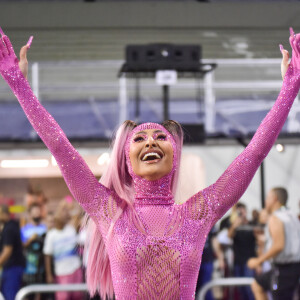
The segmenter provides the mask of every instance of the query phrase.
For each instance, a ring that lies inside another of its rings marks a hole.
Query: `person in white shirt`
[[[258,275],[252,285],[252,289],[257,300],[268,300],[266,291],[272,291],[273,300],[292,300],[294,291],[298,285],[300,277],[300,223],[296,215],[286,207],[288,196],[286,189],[281,187],[277,187],[270,190],[266,199],[266,209],[270,215],[266,229],[266,237],[265,252],[256,258],[251,258],[248,262],[249,268],[255,269],[265,261],[271,260],[273,265],[270,271]]]
[[[67,206],[63,204],[64,205],[60,205],[54,216],[55,227],[47,233],[43,250],[45,257],[46,279],[48,283],[53,283],[55,282],[63,284],[74,283],[79,283],[83,282],[83,275],[81,265],[81,260],[77,251],[77,232],[74,226],[69,223],[70,218]],[[56,292],[56,300],[80,300],[84,297],[81,292]],[[52,259],[54,263],[54,275],[52,268]]]

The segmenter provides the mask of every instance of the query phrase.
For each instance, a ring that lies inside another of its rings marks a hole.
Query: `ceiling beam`
[[[300,7],[299,3],[295,2],[240,3],[236,2],[219,3],[200,3],[195,1],[169,2],[143,2],[127,1],[95,2],[91,3],[81,2],[35,2],[9,2],[1,3],[0,17],[2,29],[27,29],[37,28],[41,29],[90,28],[175,28],[249,28],[287,28],[291,26],[300,28]]]

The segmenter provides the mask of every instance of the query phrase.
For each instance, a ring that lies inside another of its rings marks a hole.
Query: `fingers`
[[[11,43],[8,37],[6,36],[1,27],[0,28],[0,36],[1,34],[0,43],[0,59],[4,58],[4,57],[12,55],[15,56],[15,55],[12,44]],[[30,47],[33,39],[33,35],[32,37],[31,35],[26,45],[21,48],[20,55],[20,60],[27,60],[26,56],[27,52],[27,51]]]
[[[293,52],[293,56],[297,57],[300,56],[300,44],[299,46],[300,38],[300,34],[295,34],[293,29],[294,28],[290,27],[290,39],[289,37],[290,44],[292,48]]]
[[[280,50],[282,54],[282,62],[287,64],[289,59],[289,52],[283,48],[283,47],[280,43],[279,48],[280,46]]]
[[[5,34],[4,36],[2,36],[3,41],[6,47],[7,55],[15,54],[14,53],[13,47],[9,39]]]
[[[0,59],[3,59],[3,57],[7,56],[8,53],[5,45],[3,41],[2,40],[1,38],[0,40]]]
[[[282,54],[281,71],[281,75],[283,80],[284,78],[289,66],[289,53],[288,51],[284,49],[282,45],[279,45]]]
[[[294,36],[295,35],[294,31],[292,27],[289,28],[290,32],[290,36]]]
[[[3,31],[1,27],[0,28],[0,36],[1,34],[0,43],[0,59],[2,59],[9,54],[9,52],[6,47],[6,45],[4,41],[5,33]]]
[[[295,38],[291,36],[290,37],[289,39],[293,54],[293,56],[297,56],[297,48],[295,42]]]
[[[26,45],[27,47],[28,45],[28,50],[31,46],[32,40],[33,40],[33,36],[30,36],[30,37]]]
[[[290,34],[289,41],[292,48],[293,48],[293,44],[295,39],[295,34],[292,27],[289,28]]]
[[[300,57],[300,34],[296,34],[294,41],[294,47],[296,48],[297,52],[297,53]]]
[[[22,47],[20,51],[20,62],[27,61],[27,50],[30,48],[28,47],[30,46],[26,45]]]
[[[32,37],[31,35],[26,45],[21,48],[20,53],[20,60],[21,64],[23,62],[27,62],[27,52],[31,45],[33,39],[33,35]]]
[[[279,46],[281,53],[284,49],[282,44],[281,43]]]

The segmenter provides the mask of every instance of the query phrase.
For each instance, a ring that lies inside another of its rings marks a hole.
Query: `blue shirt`
[[[47,228],[45,224],[34,225],[34,224],[29,223],[22,227],[21,230],[21,238],[23,243],[26,243],[31,236],[35,234],[36,234],[39,236],[41,236],[47,232]]]

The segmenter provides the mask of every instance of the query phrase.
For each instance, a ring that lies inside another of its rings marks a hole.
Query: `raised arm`
[[[99,211],[99,203],[95,200],[107,200],[111,191],[99,183],[83,159],[70,143],[60,127],[52,117],[39,102],[33,93],[31,87],[21,71],[18,64],[18,60],[15,54],[12,46],[7,36],[3,35],[0,41],[0,73],[10,87],[20,103],[28,119],[45,144],[49,149],[55,158],[67,184],[74,197],[89,214],[94,214],[97,207]]]
[[[212,212],[211,219],[213,224],[225,214],[225,212],[237,202],[243,194],[250,183],[256,171],[269,152],[277,138],[285,122],[294,100],[298,93],[300,85],[300,47],[298,44],[300,40],[300,33],[296,36],[292,33],[290,40],[293,50],[291,63],[286,72],[281,90],[277,99],[273,107],[261,123],[254,136],[248,145],[244,150],[230,165],[217,181],[217,182],[195,195],[188,200],[187,204],[191,210],[198,207],[202,207],[203,212],[205,207],[210,204],[212,208]]]

